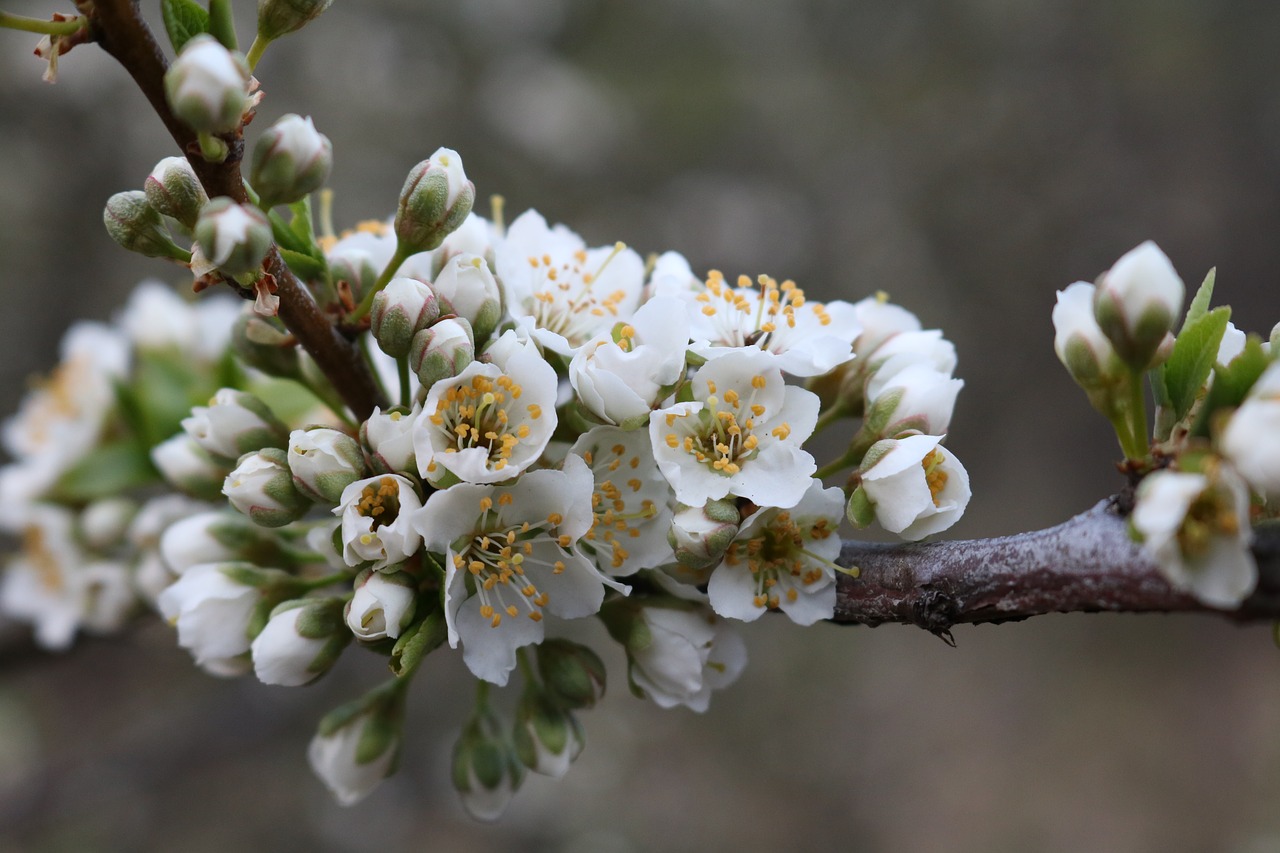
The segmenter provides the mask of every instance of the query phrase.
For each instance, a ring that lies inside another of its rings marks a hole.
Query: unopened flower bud
[[[229,51],[211,35],[202,34],[189,39],[164,76],[164,81],[167,99],[174,113],[194,130],[211,133],[232,132],[239,126],[244,112],[250,105],[249,86],[251,74],[243,58]]]
[[[549,639],[536,647],[538,671],[542,679],[546,693],[562,707],[572,709],[591,708],[604,695],[606,683],[606,671],[603,661],[588,647],[563,639]]]
[[[316,130],[310,117],[304,118],[295,114],[287,114],[270,127],[256,143],[252,159],[250,183],[259,196],[264,207],[294,203],[321,187],[329,177],[333,162],[331,141]]]
[[[234,276],[258,270],[273,240],[270,224],[264,214],[256,208],[238,204],[228,197],[218,197],[209,202],[201,211],[194,230],[196,240],[205,258],[222,272]]]
[[[393,358],[402,358],[409,353],[415,334],[434,323],[441,314],[440,305],[431,287],[413,278],[394,278],[379,292],[374,296],[370,316],[372,334],[382,350]]]
[[[234,461],[244,454],[264,447],[283,448],[287,446],[288,431],[264,403],[252,394],[228,388],[217,391],[207,407],[194,407],[190,416],[182,421],[182,427],[194,441],[214,456]]]
[[[499,818],[524,779],[525,770],[501,730],[501,723],[491,712],[485,710],[479,712],[464,729],[455,745],[452,768],[453,783],[461,798],[464,807],[474,818],[490,822]]]
[[[346,625],[358,639],[370,641],[386,638],[397,639],[413,620],[416,607],[417,580],[406,572],[394,571],[374,571],[366,568],[357,577],[354,584],[354,594],[347,604],[345,614]]]
[[[322,719],[308,749],[308,758],[312,769],[331,791],[340,804],[349,806],[365,798],[392,771],[399,750],[402,732],[404,691],[394,681],[330,712]]]
[[[299,377],[300,365],[296,339],[285,329],[278,318],[262,316],[255,312],[241,312],[232,328],[230,341],[234,352],[244,364],[272,376],[287,378]]]
[[[259,564],[272,564],[279,556],[279,548],[273,536],[242,516],[224,510],[200,512],[170,524],[160,537],[159,552],[167,568],[176,575],[181,575],[194,566],[203,563],[243,560]]]
[[[539,692],[530,690],[525,693],[517,710],[513,737],[515,753],[525,767],[537,773],[558,779],[563,777],[584,746],[584,735],[581,725],[572,712],[558,705]]]
[[[668,536],[668,541],[675,553],[676,560],[684,567],[696,571],[717,566],[738,532],[741,516],[733,500],[710,500],[704,507],[682,506],[674,513]]]
[[[274,608],[266,624],[250,645],[255,674],[265,685],[300,686],[313,681],[331,668],[352,637],[342,620],[343,599],[338,598],[288,600]]]
[[[96,549],[107,549],[121,542],[138,510],[138,505],[132,500],[121,496],[96,500],[85,508],[80,517],[81,528],[86,544]]]
[[[222,485],[229,470],[228,466],[217,461],[187,433],[181,432],[151,448],[150,455],[153,463],[168,483],[188,495],[205,500],[216,500],[220,496]]]
[[[313,500],[335,504],[348,484],[368,475],[363,452],[354,438],[335,429],[319,427],[305,430],[294,430],[289,437],[288,454],[289,466],[297,488]]]
[[[1093,312],[1095,286],[1084,282],[1076,282],[1057,294],[1057,301],[1052,314],[1055,336],[1054,344],[1057,355],[1074,380],[1087,391],[1098,390],[1110,385],[1114,380],[1121,365],[1113,347],[1099,326]]]
[[[461,158],[455,151],[441,147],[428,159],[419,163],[411,170],[401,191],[394,227],[400,249],[404,254],[431,250],[440,246],[446,236],[458,228],[471,210],[475,195],[474,185],[466,178]]]
[[[413,444],[413,426],[417,418],[417,409],[409,410],[399,407],[384,412],[377,408],[361,426],[360,433],[361,442],[367,450],[372,468],[378,473],[412,472],[417,470]]]
[[[286,452],[277,448],[265,448],[245,455],[225,480],[223,490],[231,505],[263,527],[281,527],[301,517],[308,509],[308,501],[296,488],[288,465]]]
[[[121,246],[127,250],[149,257],[163,257],[185,260],[186,254],[173,241],[159,212],[149,202],[144,191],[128,191],[115,194],[109,198],[103,213],[103,221],[109,235]]]
[[[327,9],[334,0],[259,0],[258,9],[258,37],[270,41],[296,31],[304,26]]]
[[[1100,277],[1094,296],[1093,308],[1099,326],[1110,341],[1119,357],[1134,370],[1145,370],[1153,366],[1157,353],[1181,311],[1185,288],[1167,256],[1150,240],[1122,256],[1111,269]]]
[[[447,301],[456,315],[469,321],[477,341],[485,341],[490,337],[501,319],[503,308],[501,288],[485,260],[478,255],[465,253],[451,257],[443,266],[432,286],[437,296]]]
[[[160,213],[178,221],[188,228],[193,228],[200,212],[209,199],[199,179],[185,157],[166,157],[158,163],[144,182],[144,192],[149,203]]]
[[[328,260],[331,277],[334,283],[345,282],[351,293],[353,301],[358,303],[366,292],[375,284],[379,276],[379,270],[369,252],[358,249],[351,249],[334,253]]]
[[[461,318],[452,318],[440,321],[428,328],[421,330],[414,336],[409,356],[411,369],[416,373],[423,387],[428,389],[439,380],[458,376],[475,358],[474,338],[469,323]]]

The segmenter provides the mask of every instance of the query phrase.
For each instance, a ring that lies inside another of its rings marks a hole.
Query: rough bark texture
[[[210,197],[227,196],[242,204],[247,201],[240,170],[244,144],[240,134],[223,135],[231,151],[223,163],[211,163],[200,156],[196,134],[172,113],[166,101],[163,79],[168,65],[163,53],[133,0],[95,0],[91,6],[85,5],[97,43],[128,71],[192,166]],[[358,349],[337,330],[311,298],[304,285],[291,273],[274,244],[264,262],[264,271],[274,277],[280,302],[279,316],[355,414],[362,421],[375,407],[386,403]]]
[[[839,576],[834,622],[875,626],[886,623],[914,624],[949,640],[949,629],[956,624],[1008,622],[1049,613],[1088,612],[1208,612],[1239,621],[1280,619],[1280,534],[1273,528],[1261,528],[1253,542],[1260,573],[1259,587],[1237,610],[1225,611],[1206,606],[1188,594],[1172,587],[1129,537],[1124,519],[1110,498],[1066,522],[1049,529],[993,539],[902,545],[888,545],[845,542],[838,563],[860,569],[859,577]]]

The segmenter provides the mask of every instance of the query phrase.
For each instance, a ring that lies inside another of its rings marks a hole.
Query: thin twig
[[[200,156],[197,135],[173,114],[166,101],[163,80],[168,62],[133,0],[96,0],[91,4],[84,4],[96,41],[128,71],[195,170],[210,197],[228,196],[240,203],[248,202],[240,171],[244,145],[240,134],[222,136],[231,149],[224,163],[211,163]],[[353,343],[341,335],[322,312],[273,246],[264,262],[264,271],[274,277],[280,303],[279,316],[287,328],[294,334],[357,417],[363,421],[377,405],[387,405],[372,376]]]

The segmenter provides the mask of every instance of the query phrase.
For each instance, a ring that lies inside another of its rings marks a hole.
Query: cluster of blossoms
[[[223,323],[231,338],[202,331],[206,313],[148,288],[124,314],[119,357],[85,360],[75,332],[55,380],[34,394],[5,434],[16,461],[0,478],[29,550],[8,567],[4,611],[35,623],[46,645],[65,646],[76,628],[116,627],[138,591],[159,610],[201,667],[220,677],[253,673],[266,684],[296,686],[315,681],[353,644],[386,656],[393,679],[325,717],[310,748],[311,765],[342,803],[355,803],[395,766],[405,712],[405,687],[430,651],[456,648],[479,685],[475,707],[456,744],[453,780],[470,812],[496,817],[529,771],[560,777],[583,747],[577,711],[594,706],[605,688],[605,667],[595,651],[560,635],[565,621],[597,616],[626,654],[631,691],[664,707],[707,708],[711,692],[732,682],[745,665],[745,646],[732,627],[774,610],[805,626],[833,616],[837,577],[843,520],[917,540],[954,525],[971,497],[966,470],[943,444],[959,390],[954,346],[881,293],[856,303],[811,301],[793,281],[695,273],[679,253],[643,257],[621,243],[595,247],[531,209],[508,223],[474,214],[475,191],[456,152],[442,148],[410,170],[393,218],[334,235],[323,194],[317,231],[310,198],[330,172],[331,146],[308,119],[285,115],[254,146],[245,201],[209,197],[186,159],[168,158],[136,190],[111,197],[104,216],[109,233],[125,248],[188,266],[199,290],[224,281],[253,301]],[[262,99],[247,62],[209,33],[183,39],[165,82],[172,112],[198,133],[202,156],[216,162]],[[388,405],[353,413],[280,321],[276,256],[339,331],[362,345]],[[97,552],[120,565],[126,595],[88,592],[51,614],[73,568],[102,588]],[[821,466],[804,445],[816,432],[843,421],[852,438],[841,456]],[[137,481],[101,483],[102,459],[127,451]],[[516,675],[523,687],[506,717],[489,695]],[[121,489],[153,495],[160,477],[171,490],[137,511]]]
[[[1097,410],[1111,421],[1126,457],[1126,467],[1138,481],[1130,526],[1134,536],[1172,584],[1211,606],[1233,608],[1255,589],[1259,575],[1250,548],[1255,523],[1276,517],[1280,488],[1280,366],[1274,357],[1280,324],[1271,331],[1269,340],[1239,330],[1231,323],[1229,307],[1210,308],[1215,278],[1212,270],[1192,301],[1179,328],[1174,329],[1185,299],[1185,286],[1167,257],[1154,243],[1146,242],[1121,257],[1095,284],[1077,282],[1059,293],[1053,316],[1056,353]],[[1155,404],[1154,430],[1148,423],[1143,378],[1148,379]]]

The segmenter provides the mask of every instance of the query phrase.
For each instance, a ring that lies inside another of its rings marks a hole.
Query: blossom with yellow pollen
[[[415,455],[420,474],[435,486],[447,480],[449,475],[466,483],[492,483],[506,481],[519,475],[540,457],[556,426],[557,375],[531,342],[517,342],[513,331],[503,335],[503,346],[494,348],[491,363],[473,362],[456,377],[440,380],[431,387],[412,430]]]
[[[808,300],[801,288],[789,279],[780,283],[764,274],[753,280],[741,275],[735,285],[730,285],[718,270],[709,273],[703,289],[686,297],[691,325],[694,352],[706,359],[715,359],[741,347],[752,347],[769,354],[777,367],[787,374],[800,377],[819,376],[854,357],[852,345],[861,330],[853,304],[838,300],[827,303]]]
[[[746,519],[719,567],[715,569],[707,586],[711,607],[722,616],[750,622],[769,609],[779,609],[798,625],[809,625],[833,615],[835,603],[835,562],[842,544],[837,532],[843,514],[844,498],[841,488],[823,488],[821,481],[812,479],[802,499],[792,509],[762,508]]]
[[[650,416],[650,436],[656,462],[681,503],[696,507],[731,494],[749,499],[760,506],[791,508],[804,494],[817,467],[811,455],[800,447],[814,430],[819,408],[817,395],[786,383],[770,355],[758,349],[736,349],[704,365],[690,381],[693,400],[656,411]]]
[[[526,474],[513,484],[500,487],[462,483],[432,494],[421,511],[415,513],[415,523],[428,551],[444,555],[446,572],[444,600],[450,646],[462,645],[464,662],[477,677],[502,686],[516,665],[516,649],[543,640],[546,613],[562,618],[579,618],[599,611],[607,582],[614,587],[575,546],[594,524],[591,506],[593,483],[590,471],[580,458],[569,456],[562,471],[540,470]]]
[[[672,550],[666,539],[671,522],[670,489],[656,465],[647,433],[641,430],[625,430],[602,425],[582,435],[570,450],[570,457],[580,457],[591,469],[594,479],[592,500],[593,524],[580,543],[603,573],[616,577],[628,576],[641,569],[657,567],[672,560]]]
[[[345,488],[333,513],[342,517],[341,534],[344,562],[353,567],[370,564],[375,571],[403,561],[418,551],[422,540],[412,523],[412,516],[423,504],[411,480],[399,475],[382,475],[355,481]]]
[[[644,263],[637,253],[621,244],[589,249],[581,238],[561,224],[550,228],[541,215],[531,209],[512,222],[503,239],[495,245],[495,270],[506,292],[507,310],[528,335],[548,349],[568,357],[591,338],[612,328],[615,323],[628,320],[638,307],[644,283]]]
[[[874,518],[882,527],[906,540],[914,541],[950,528],[963,514],[971,496],[968,474],[957,458],[941,445],[944,436],[912,435],[905,438],[882,440],[872,446],[863,461],[860,472],[860,484],[852,499],[850,514],[855,523],[865,524]]]

